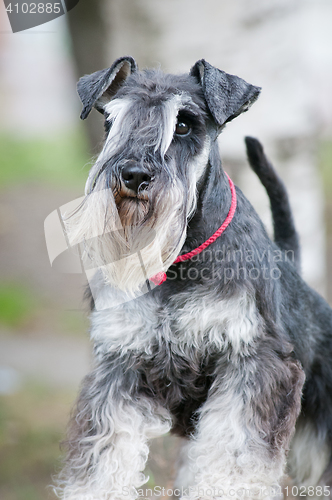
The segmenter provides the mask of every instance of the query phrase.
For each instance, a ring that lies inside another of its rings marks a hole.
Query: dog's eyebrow
[[[182,114],[186,116],[189,116],[198,117],[202,115],[202,111],[201,110],[191,109],[193,108],[186,106],[182,106],[184,107],[180,107],[178,111],[178,116]]]
[[[130,99],[122,98],[117,98],[112,100],[104,106],[104,110],[108,115],[106,119],[112,121],[112,120],[116,120],[117,117],[123,118],[123,117],[128,111],[128,109],[132,103]]]
[[[191,96],[188,95],[183,93],[184,94],[180,94],[181,103],[178,109],[178,112],[185,111],[191,112],[193,115],[198,116],[202,114],[202,109],[192,100]]]

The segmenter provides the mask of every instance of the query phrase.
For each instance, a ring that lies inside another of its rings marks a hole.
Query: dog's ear
[[[83,105],[83,109],[80,116],[82,120],[87,117],[94,106],[99,112],[103,113],[103,106],[114,96],[125,80],[129,75],[137,70],[137,65],[135,61],[131,56],[118,58],[110,68],[103,69],[92,74],[83,76],[79,81],[77,85],[77,90]]]
[[[233,119],[243,112],[247,111],[259,96],[261,88],[252,85],[240,78],[236,76],[228,74],[214,67],[203,59],[196,62],[189,73],[196,78],[202,87],[208,108],[218,127]]]

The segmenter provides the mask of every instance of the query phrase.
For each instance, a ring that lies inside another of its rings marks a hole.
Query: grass
[[[52,476],[59,465],[59,442],[63,439],[70,406],[75,395],[33,384],[26,386],[21,392],[0,397],[0,500],[43,500],[55,498],[52,492],[47,488],[51,481]]]
[[[80,311],[62,311],[59,315],[58,323],[59,325],[58,327],[59,331],[66,332],[66,335],[71,335],[79,337],[86,337],[89,327],[89,323],[87,317],[83,312],[84,311],[78,310]]]
[[[87,177],[89,168],[85,137],[82,128],[60,134],[52,138],[41,138],[19,139],[8,134],[0,133],[0,156],[1,160],[0,177],[0,189],[4,190],[8,186],[27,183],[36,181],[49,184],[63,188],[63,180],[65,179],[66,186],[83,186]],[[18,283],[2,283],[0,287],[0,325],[12,330],[19,329],[29,323],[41,307],[41,302],[37,300],[25,286]],[[79,326],[75,318],[67,318],[69,329],[78,330]]]
[[[330,243],[332,240],[332,140],[326,140],[321,142],[319,149],[319,168],[321,175],[325,198],[325,207],[326,229],[326,233],[328,241],[328,251],[327,255],[329,256],[330,250]]]
[[[54,185],[63,185],[63,178],[69,186],[84,182],[86,179],[89,168],[87,164],[89,160],[85,147],[83,133],[79,131],[73,131],[68,133],[60,135],[51,139],[42,138],[26,139],[17,139],[12,136],[0,134],[0,156],[1,160],[0,179],[0,188],[13,184],[38,180],[39,181],[45,181]]]
[[[319,150],[319,165],[321,174],[323,181],[323,185],[325,193],[326,199],[331,202],[332,198],[332,140],[326,140],[321,143]]]
[[[76,337],[85,338],[88,330],[88,323],[87,316],[81,310],[75,311],[64,311],[56,309],[43,298],[33,291],[33,288],[17,282],[4,282],[0,284],[0,326],[8,333],[21,334],[27,331],[31,332],[36,330],[40,331],[65,332],[66,335],[71,335]]]
[[[327,287],[327,298],[329,303],[332,304],[332,262],[331,258],[332,252],[332,140],[325,140],[320,144],[319,153],[319,164],[322,180],[325,198],[325,213],[326,235],[326,246],[327,268],[327,277],[326,281]]]
[[[35,309],[36,311],[37,300],[25,286],[17,283],[2,283],[0,286],[0,324],[9,328],[18,328],[24,326],[34,315]]]

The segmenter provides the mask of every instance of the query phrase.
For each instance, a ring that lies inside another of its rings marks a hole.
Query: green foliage
[[[29,291],[22,285],[14,283],[8,283],[0,285],[0,323],[10,328],[16,328],[22,326],[33,314],[36,304],[36,299],[32,296],[31,291]]]
[[[83,134],[77,131],[49,139],[44,138],[24,139],[16,139],[15,137],[7,135],[0,135],[0,156],[1,160],[0,177],[0,188],[15,183],[31,181],[46,181],[55,184],[63,185],[63,179],[66,179],[66,184],[73,185],[85,181],[89,169],[87,152],[85,147]]]
[[[60,454],[59,443],[64,437],[64,431],[69,412],[70,402],[75,395],[56,390],[30,384],[18,393],[6,396],[0,397],[0,499],[5,500],[43,500],[56,498],[47,487],[52,481],[52,477],[59,466],[59,458]]]
[[[323,181],[323,185],[325,193],[327,200],[332,200],[332,140],[326,140],[321,143],[319,150],[319,164]]]
[[[66,333],[66,335],[72,335],[81,337],[86,338],[89,327],[89,323],[87,318],[83,311],[63,311],[59,317],[59,330]]]

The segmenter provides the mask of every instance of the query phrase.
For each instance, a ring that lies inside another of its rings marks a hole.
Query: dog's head
[[[78,84],[78,92],[83,104],[82,119],[86,119],[93,107],[104,115],[106,135],[104,146],[91,171],[86,185],[86,198],[81,206],[66,222],[70,242],[74,244],[84,240],[84,256],[93,262],[95,267],[101,267],[109,283],[126,291],[135,291],[146,278],[168,268],[178,255],[185,240],[187,221],[195,209],[197,186],[208,164],[211,144],[226,123],[248,109],[258,96],[260,89],[235,76],[226,74],[203,60],[198,61],[187,75],[174,76],[155,70],[138,71],[135,61],[130,57],[124,57],[117,60],[111,67],[83,77]],[[144,271],[142,274],[142,257],[144,262]]]

